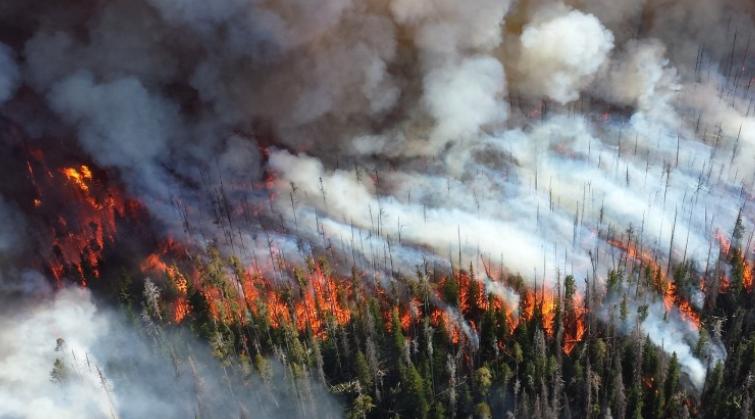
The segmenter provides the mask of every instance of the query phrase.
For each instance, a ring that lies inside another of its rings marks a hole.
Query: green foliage
[[[415,367],[412,365],[407,368],[405,368],[401,378],[402,385],[399,400],[400,411],[403,412],[402,416],[420,419],[427,419],[430,408],[425,390],[425,386],[421,376]]]
[[[492,414],[490,406],[486,403],[485,402],[481,402],[476,405],[475,410],[475,417],[481,419],[490,419],[492,418]]]
[[[458,307],[459,305],[460,285],[455,275],[449,275],[446,279],[443,286],[442,292],[443,300],[448,304],[453,307]]]
[[[367,415],[375,406],[371,397],[367,395],[363,394],[359,394],[353,401],[351,409],[346,416],[346,419],[365,419]]]
[[[729,253],[729,261],[731,268],[731,286],[734,292],[738,294],[744,291],[744,278],[746,266],[744,259],[740,250],[736,248],[732,248]]]
[[[356,354],[355,361],[355,369],[357,378],[359,381],[362,388],[368,391],[372,388],[373,384],[372,378],[366,358],[361,350],[358,350]]]
[[[50,373],[50,381],[56,384],[63,385],[70,377],[70,373],[66,365],[60,358],[56,358],[52,371]]]
[[[738,250],[741,248],[741,244],[745,231],[745,229],[742,218],[742,211],[740,210],[738,214],[732,234],[732,249]]]
[[[488,393],[492,384],[492,376],[491,372],[488,368],[483,366],[476,370],[474,376],[474,380],[475,386],[480,395],[484,397],[487,396]]]
[[[694,355],[699,358],[703,358],[705,349],[709,341],[709,334],[705,328],[701,328],[698,341],[695,345],[693,352]]]
[[[643,323],[647,318],[649,313],[648,312],[649,306],[645,304],[646,305],[640,305],[637,309],[638,319],[639,323]]]
[[[624,275],[623,271],[618,270],[613,270],[608,273],[607,284],[607,290],[608,294],[612,294],[617,293],[621,290],[622,285],[624,281]]]
[[[267,360],[259,353],[255,355],[254,362],[255,369],[260,376],[262,377],[265,382],[269,382],[273,376],[273,371],[271,366]]]
[[[572,300],[573,297],[576,293],[576,281],[572,275],[567,275],[564,280],[564,300],[568,302]]]
[[[680,368],[677,357],[676,352],[674,352],[669,363],[668,369],[666,375],[666,379],[664,385],[664,393],[670,401],[672,397],[676,392],[679,380]]]
[[[679,264],[674,270],[673,280],[674,288],[674,295],[677,296],[684,295],[684,293],[690,284],[692,270],[692,266],[690,261],[686,261]]]

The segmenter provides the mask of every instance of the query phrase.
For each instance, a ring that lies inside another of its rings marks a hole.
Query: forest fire
[[[537,296],[537,290],[528,290],[523,297],[522,314],[525,321],[530,321],[538,315],[543,329],[549,337],[554,335],[554,324],[556,312],[556,301],[551,291],[544,291],[540,297]]]
[[[45,262],[56,280],[60,281],[64,277],[77,280],[85,286],[88,280],[99,277],[103,251],[106,245],[113,244],[117,236],[117,220],[127,216],[129,204],[117,187],[108,187],[107,181],[97,178],[90,167],[84,164],[63,167],[59,169],[50,169],[43,153],[36,149],[29,152],[30,157],[26,163],[28,178],[37,194],[32,199],[32,206],[41,217],[37,230],[43,242],[51,243],[48,251],[42,253]]]
[[[92,174],[90,169],[85,165],[81,165],[79,169],[71,167],[61,169],[61,172],[71,181],[77,185],[82,192],[87,193],[89,192],[89,187],[86,183],[92,180]]]
[[[641,263],[640,267],[646,266],[651,268],[653,272],[660,272],[662,279],[666,277],[661,268],[657,260],[652,255],[647,252],[644,252],[637,249],[636,244],[632,243],[624,243],[620,240],[610,238],[606,240],[608,244],[625,252],[628,258]]]
[[[144,273],[164,273],[171,277],[181,274],[174,262],[181,261],[186,258],[188,254],[188,250],[184,248],[181,244],[172,238],[168,238],[160,243],[158,251],[147,256],[140,264],[140,270]],[[186,292],[185,283],[181,290]]]
[[[695,330],[699,330],[701,325],[700,317],[697,313],[687,301],[680,301],[678,306],[683,319],[688,322],[693,326]]]
[[[445,310],[437,308],[431,313],[431,324],[435,327],[439,327],[443,325],[445,330],[443,332],[450,337],[450,341],[454,344],[459,344],[461,330],[455,319]]]
[[[714,234],[714,238],[718,243],[723,254],[729,254],[731,247],[731,241],[726,237],[720,231],[716,231]]]
[[[696,330],[700,328],[700,316],[691,305],[687,299],[683,298],[679,292],[675,289],[675,285],[668,281],[657,261],[648,254],[637,251],[633,245],[626,245],[620,241],[611,239],[607,242],[615,247],[624,250],[628,256],[636,260],[641,263],[640,267],[645,266],[650,268],[649,271],[655,273],[654,284],[657,291],[661,294],[664,306],[667,312],[671,312],[676,305],[682,318],[690,324]],[[720,289],[723,293],[724,288]]]
[[[176,324],[180,323],[191,311],[191,307],[187,299],[189,280],[186,274],[180,271],[177,264],[185,259],[187,252],[179,243],[170,238],[161,243],[159,251],[151,254],[144,259],[140,264],[139,269],[144,276],[155,275],[161,279],[165,279],[165,283],[172,291],[170,301],[166,301],[172,306],[173,320]],[[196,273],[190,274],[196,276]]]
[[[743,280],[743,285],[746,292],[751,293],[753,285],[753,267],[750,262],[744,261]]]
[[[587,330],[585,322],[585,318],[587,311],[584,304],[582,295],[577,293],[572,298],[572,302],[566,301],[564,317],[564,337],[563,350],[568,356],[572,352],[579,342],[583,340]]]
[[[12,375],[0,370],[0,417],[45,417],[26,408],[40,393],[55,406],[38,406],[66,417],[144,417],[146,411],[177,417],[371,418],[744,417],[755,413],[755,273],[753,264],[755,123],[751,31],[755,6],[741,0],[683,2],[523,1],[418,2],[394,0],[356,7],[349,1],[234,1],[122,0],[64,1],[0,6],[0,153],[6,166],[0,194],[0,294],[9,296],[0,331],[19,326],[16,336],[0,332],[0,365],[11,365]],[[66,338],[71,347],[51,347],[47,329]],[[17,386],[13,376],[40,377],[41,385]],[[83,383],[102,397],[78,391]]]
[[[243,322],[247,320],[238,312],[243,308],[247,308],[255,315],[262,315],[266,313],[269,324],[276,329],[290,326],[301,332],[310,331],[319,338],[325,339],[331,322],[335,325],[342,326],[351,320],[351,311],[348,305],[352,297],[352,287],[344,281],[338,281],[334,277],[324,275],[319,266],[315,270],[305,274],[302,270],[296,269],[294,274],[299,286],[297,291],[289,284],[277,286],[265,278],[261,272],[251,269],[233,276],[225,274],[219,283],[234,283],[231,288],[241,290],[238,294],[217,292],[220,290],[205,290],[211,298],[211,305],[223,304],[226,314]],[[229,301],[228,294],[237,295],[235,301]],[[215,316],[219,315],[218,310],[212,310]]]

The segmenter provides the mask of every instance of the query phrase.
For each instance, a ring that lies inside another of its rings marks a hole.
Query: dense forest
[[[674,265],[669,276],[657,262],[624,250],[605,280],[558,274],[555,287],[538,286],[518,275],[492,271],[487,263],[481,273],[471,264],[465,269],[442,272],[426,264],[410,274],[398,273],[392,282],[373,281],[355,265],[350,276],[341,276],[332,267],[332,255],[308,256],[306,266],[288,266],[278,259],[275,274],[292,280],[277,282],[256,271],[245,269],[237,257],[223,257],[213,246],[207,249],[207,258],[192,258],[175,244],[147,258],[136,277],[124,272],[110,298],[116,300],[148,351],[158,351],[169,363],[183,343],[174,333],[189,333],[210,344],[213,356],[222,364],[226,382],[248,382],[253,377],[263,384],[256,404],[275,413],[277,392],[283,391],[301,417],[345,416],[349,418],[477,418],[507,417],[528,418],[752,418],[755,365],[753,266],[743,255],[744,227],[739,219],[732,231],[729,247],[706,273],[689,261]],[[676,352],[669,355],[645,335],[641,327],[652,304],[662,304],[666,323],[674,316],[700,331],[692,355],[708,370],[700,387],[681,368]],[[345,412],[322,411],[312,387],[325,388],[339,400]],[[698,310],[685,305],[691,288],[705,290],[706,304]],[[200,417],[215,417],[197,392],[196,405],[186,407]],[[631,249],[633,237],[628,233],[610,239]],[[51,373],[53,382],[64,380],[60,359]],[[712,355],[713,347],[725,349],[725,360]],[[113,371],[128,381],[128,368]],[[522,298],[506,298],[503,288]],[[239,417],[256,417],[242,409]],[[221,385],[215,392],[235,391]],[[674,306],[688,307],[686,314]]]

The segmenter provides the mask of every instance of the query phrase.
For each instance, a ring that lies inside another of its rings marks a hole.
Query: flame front
[[[99,179],[88,165],[81,164],[51,170],[42,150],[29,150],[29,158],[26,163],[28,178],[33,186],[36,195],[31,200],[31,207],[40,220],[37,230],[42,242],[50,243],[49,253],[42,252],[43,262],[58,282],[64,277],[78,281],[81,285],[86,286],[87,280],[93,278],[99,278],[101,264],[106,246],[114,243],[117,236],[117,220],[126,216],[129,204],[123,197],[121,191],[114,187],[108,187],[106,181]]]
[[[586,332],[585,318],[587,310],[584,305],[582,294],[577,294],[572,297],[571,305],[565,304],[568,308],[564,315],[564,339],[563,350],[569,356],[577,344],[583,340]]]
[[[618,240],[613,239],[609,239],[608,243],[613,246],[626,252],[628,257],[640,263],[640,266],[648,267],[650,272],[654,272],[653,285],[662,298],[666,311],[671,312],[676,306],[681,317],[691,325],[697,331],[700,327],[700,316],[691,305],[688,299],[684,298],[676,289],[673,283],[668,281],[668,277],[660,266],[656,259],[647,253],[638,251],[633,244],[626,244]],[[722,281],[721,291],[724,292],[724,286]]]

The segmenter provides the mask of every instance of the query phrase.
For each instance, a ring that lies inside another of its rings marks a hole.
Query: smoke
[[[655,39],[649,39],[641,42],[632,40],[628,41],[621,52],[612,60],[604,80],[598,82],[599,89],[603,91],[605,99],[612,103],[633,107],[646,116],[663,120],[672,127],[676,128],[678,123],[674,118],[676,114],[673,108],[673,101],[675,93],[681,88],[678,84],[676,69],[669,66],[669,61],[666,57],[666,49],[663,43]]]
[[[588,86],[593,80],[597,71],[606,63],[609,54],[614,47],[614,38],[612,33],[604,27],[595,16],[575,10],[571,10],[562,4],[548,5],[534,14],[532,20],[525,26],[520,38],[521,46],[521,56],[518,68],[524,79],[524,88],[528,94],[549,97],[563,104],[578,99],[580,90]]]
[[[264,379],[248,364],[241,380],[234,371],[223,370],[204,344],[183,332],[157,326],[157,344],[153,342],[115,313],[97,306],[89,290],[78,288],[65,288],[40,300],[24,298],[17,304],[3,305],[0,312],[0,417],[46,418],[52,416],[67,418],[93,417],[98,418],[143,417],[153,415],[169,418],[203,416],[211,412],[214,417],[239,417],[240,412],[256,411],[262,417],[310,417],[311,411],[304,411],[292,403],[281,404],[279,400],[294,399],[294,395],[277,360],[268,360],[270,377]],[[321,417],[340,416],[341,407],[306,376],[297,380],[296,386],[309,389],[309,397],[317,397],[317,411]],[[32,272],[23,281],[37,286],[35,294],[46,287],[46,281],[31,281]],[[7,288],[1,287],[0,296],[6,297]]]
[[[0,104],[4,103],[11,97],[19,82],[20,78],[20,72],[15,60],[13,51],[6,45],[0,43]]]
[[[520,300],[520,296],[516,292],[509,288],[497,282],[490,280],[485,280],[485,289],[486,293],[492,294],[496,297],[501,301],[503,301],[506,307],[519,307]]]
[[[78,138],[83,149],[95,158],[96,163],[103,166],[117,168],[136,192],[145,192],[153,196],[168,196],[168,188],[156,167],[163,155],[167,154],[171,143],[180,135],[175,129],[178,125],[178,116],[176,106],[162,98],[151,96],[138,79],[130,77],[102,84],[95,83],[91,73],[79,72],[54,85],[49,95],[51,106],[67,122],[78,126]]]
[[[490,54],[503,40],[500,26],[509,6],[509,1],[479,0],[461,3],[446,0],[439,2],[397,0],[391,3],[391,12],[397,22],[407,25],[412,32],[418,51],[423,91],[422,102],[435,122],[426,144],[410,140],[403,155],[435,155],[454,140],[472,140],[483,125],[505,122],[507,116],[507,109],[502,97],[505,92],[505,76],[502,64]]]
[[[612,320],[615,326],[624,334],[630,334],[637,330],[643,337],[647,337],[652,344],[660,348],[668,354],[676,354],[681,370],[686,373],[692,383],[698,391],[702,391],[705,381],[707,370],[707,363],[715,364],[726,359],[726,351],[721,342],[709,342],[703,349],[704,353],[702,359],[693,353],[695,347],[700,338],[699,331],[675,309],[669,311],[661,300],[644,300],[647,304],[643,307],[642,300],[628,300],[627,317],[622,321],[617,309],[611,312],[611,308],[617,308],[621,300],[617,295],[612,295],[604,302],[602,316]],[[636,290],[625,287],[622,292],[631,295]],[[640,317],[641,306],[644,310],[644,317]]]
[[[505,79],[502,65],[491,57],[480,56],[467,58],[457,65],[446,66],[430,71],[425,80],[425,102],[437,124],[431,136],[443,139],[468,138],[476,135],[481,127],[487,124],[505,121],[505,105],[500,98],[505,88]]]
[[[307,252],[332,250],[340,270],[359,265],[388,282],[429,262],[443,270],[482,259],[501,260],[503,270],[551,286],[562,272],[599,281],[610,270],[627,266],[627,242],[644,261],[655,259],[664,270],[686,260],[703,272],[716,265],[721,251],[715,235],[731,231],[740,210],[753,193],[755,132],[750,52],[746,32],[752,25],[752,5],[741,1],[610,1],[556,2],[370,0],[366,2],[286,0],[265,3],[251,0],[66,2],[29,8],[0,5],[0,26],[23,29],[0,33],[0,97],[4,146],[42,148],[51,155],[94,162],[148,208],[163,233],[201,248],[212,242],[227,253],[238,252],[237,236],[245,245],[240,255],[247,266],[257,264],[272,242],[288,261],[303,261]],[[36,215],[28,193],[8,183],[0,186],[0,220],[19,229],[5,229],[0,237],[4,292],[39,292],[44,302],[29,306],[41,314],[81,303],[85,319],[92,301],[67,290],[59,304],[26,255],[40,245],[22,237]],[[695,383],[704,374],[696,357],[683,353],[697,337],[681,323],[660,321],[654,307],[643,331],[668,353],[675,351]],[[486,290],[516,306],[517,297],[486,281]],[[52,355],[41,349],[29,357],[49,369]],[[752,231],[755,215],[745,205],[744,226]],[[76,351],[95,351],[83,336]],[[696,291],[693,303],[701,307],[703,296]]]
[[[82,365],[88,361],[84,359],[87,350],[104,330],[107,321],[94,315],[96,310],[91,300],[82,295],[86,291],[64,290],[57,294],[54,300],[38,305],[16,308],[11,312],[4,309],[0,321],[2,332],[2,354],[0,363],[0,417],[13,417],[41,418],[53,415],[65,418],[88,417],[109,417],[107,396],[99,387],[97,378],[91,374],[81,374],[74,385],[60,387],[50,382],[50,372],[57,356],[70,361],[77,351]],[[56,338],[66,336],[66,347],[56,351]]]

